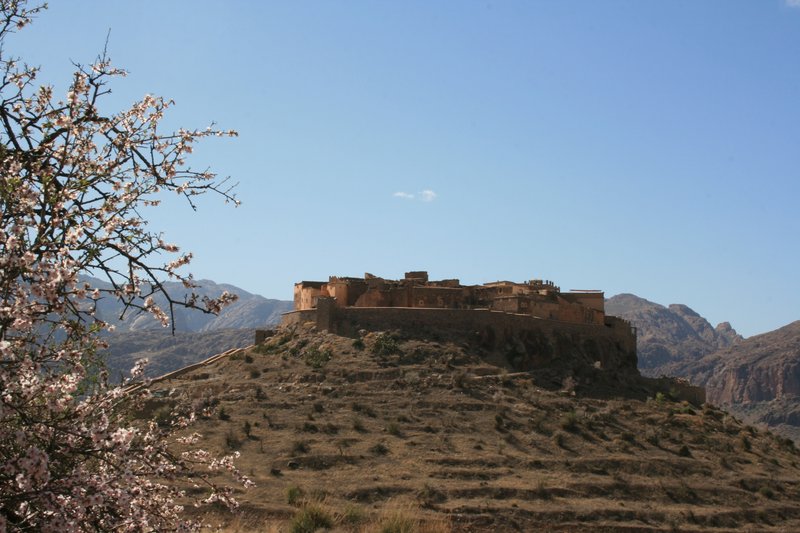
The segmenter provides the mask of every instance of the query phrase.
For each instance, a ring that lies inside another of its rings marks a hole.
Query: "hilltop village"
[[[603,325],[605,320],[603,292],[598,290],[563,292],[552,281],[535,279],[525,283],[503,281],[467,286],[461,285],[457,278],[431,282],[426,271],[406,272],[403,280],[389,280],[366,273],[364,278],[331,276],[327,282],[317,281],[303,281],[294,285],[294,302],[296,311],[315,309],[320,298],[332,298],[337,307],[388,307],[442,309],[486,309],[572,323]]]
[[[577,357],[636,376],[636,331],[627,321],[605,314],[603,291],[581,291],[563,292],[551,281],[535,279],[525,283],[500,281],[478,285],[462,285],[456,278],[432,282],[425,271],[412,271],[399,280],[389,280],[367,273],[363,278],[331,276],[328,281],[303,281],[294,285],[295,311],[283,315],[283,325],[315,322],[319,329],[342,335],[357,335],[359,331],[401,330],[407,335],[456,338],[469,341],[490,352],[509,354],[514,367],[521,370],[553,365],[554,361],[565,365]]]
[[[628,321],[605,313],[604,293],[599,290],[563,291],[551,281],[536,279],[525,282],[498,281],[477,285],[462,285],[458,279],[430,280],[426,271],[411,271],[400,280],[390,280],[366,273],[363,278],[331,276],[327,281],[302,281],[294,285],[294,311],[283,314],[282,325],[290,327],[313,323],[317,330],[356,338],[368,332],[397,331],[409,337],[466,343],[482,352],[488,360],[500,361],[517,371],[536,371],[537,376],[548,376],[555,382],[569,375],[584,383],[644,383],[637,368],[636,329]],[[681,397],[703,403],[704,389],[672,380],[649,387],[665,387],[680,393]],[[263,334],[257,333],[257,342],[264,342]]]

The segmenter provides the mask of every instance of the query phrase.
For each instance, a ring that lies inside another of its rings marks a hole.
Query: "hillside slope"
[[[147,359],[148,363],[144,374],[149,377],[159,376],[197,362],[232,348],[244,347],[252,344],[256,329],[224,329],[201,332],[191,332],[177,331],[174,335],[168,330],[161,328],[114,333],[104,337],[110,346],[100,353],[107,365],[111,377],[115,380],[122,376],[128,376],[135,362],[141,359]]]
[[[676,531],[800,531],[800,457],[792,442],[745,426],[722,411],[659,400],[625,399],[626,383],[616,388],[616,399],[605,400],[585,395],[591,389],[565,382],[565,390],[545,388],[535,372],[518,373],[467,343],[452,339],[434,341],[371,332],[355,339],[317,331],[311,324],[292,329],[282,329],[263,345],[236,353],[154,384],[156,396],[148,412],[164,420],[171,408],[210,407],[215,411],[192,429],[205,435],[210,449],[217,452],[241,451],[240,465],[259,486],[240,495],[242,513],[231,531],[286,531],[291,520],[306,520],[342,531],[377,531],[390,524],[407,526],[416,531],[608,531],[653,532]],[[193,510],[219,521],[230,520],[212,510]]]

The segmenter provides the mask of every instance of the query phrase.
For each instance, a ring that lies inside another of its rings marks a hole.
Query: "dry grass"
[[[190,403],[198,398],[225,411],[229,419],[210,416],[194,428],[206,436],[210,449],[224,453],[234,441],[242,455],[238,464],[258,485],[240,496],[242,516],[215,516],[214,521],[227,524],[225,531],[289,531],[297,513],[314,505],[330,518],[332,531],[375,532],[439,532],[523,530],[610,531],[629,528],[638,531],[800,531],[800,456],[794,447],[766,432],[753,432],[715,408],[698,409],[668,400],[644,401],[622,398],[604,400],[549,391],[524,374],[508,374],[462,344],[419,341],[368,334],[362,340],[367,349],[354,348],[352,339],[307,330],[282,333],[241,359],[221,361],[155,387],[176,388],[172,400]],[[305,347],[318,347],[331,357],[317,368],[306,361]],[[250,378],[250,367],[262,371],[258,379]]]

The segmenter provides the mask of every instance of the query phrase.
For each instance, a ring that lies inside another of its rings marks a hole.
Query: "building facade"
[[[295,312],[316,309],[320,298],[331,298],[338,308],[410,308],[433,309],[483,309],[563,322],[601,325],[605,324],[604,295],[600,290],[562,292],[552,281],[535,279],[522,283],[500,281],[478,285],[463,285],[456,279],[430,281],[426,271],[406,272],[402,280],[389,280],[367,273],[363,278],[331,276],[327,282],[315,281],[303,281],[295,284],[294,291]]]

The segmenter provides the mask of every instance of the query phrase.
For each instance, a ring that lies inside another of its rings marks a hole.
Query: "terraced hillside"
[[[558,387],[534,374],[509,372],[502,362],[453,340],[427,341],[369,332],[356,340],[324,333],[309,325],[294,330],[282,329],[263,345],[240,350],[155,384],[156,398],[151,411],[162,418],[175,406],[213,407],[215,411],[193,428],[204,434],[212,451],[241,451],[240,466],[256,481],[257,487],[239,495],[242,505],[239,517],[209,514],[213,522],[228,524],[229,531],[313,531],[317,526],[340,531],[780,531],[800,531],[800,457],[792,442],[745,426],[721,410],[670,401],[664,394],[648,400],[626,398],[628,390],[642,398],[642,388],[630,383],[619,386],[615,398],[589,397],[568,378]]]

